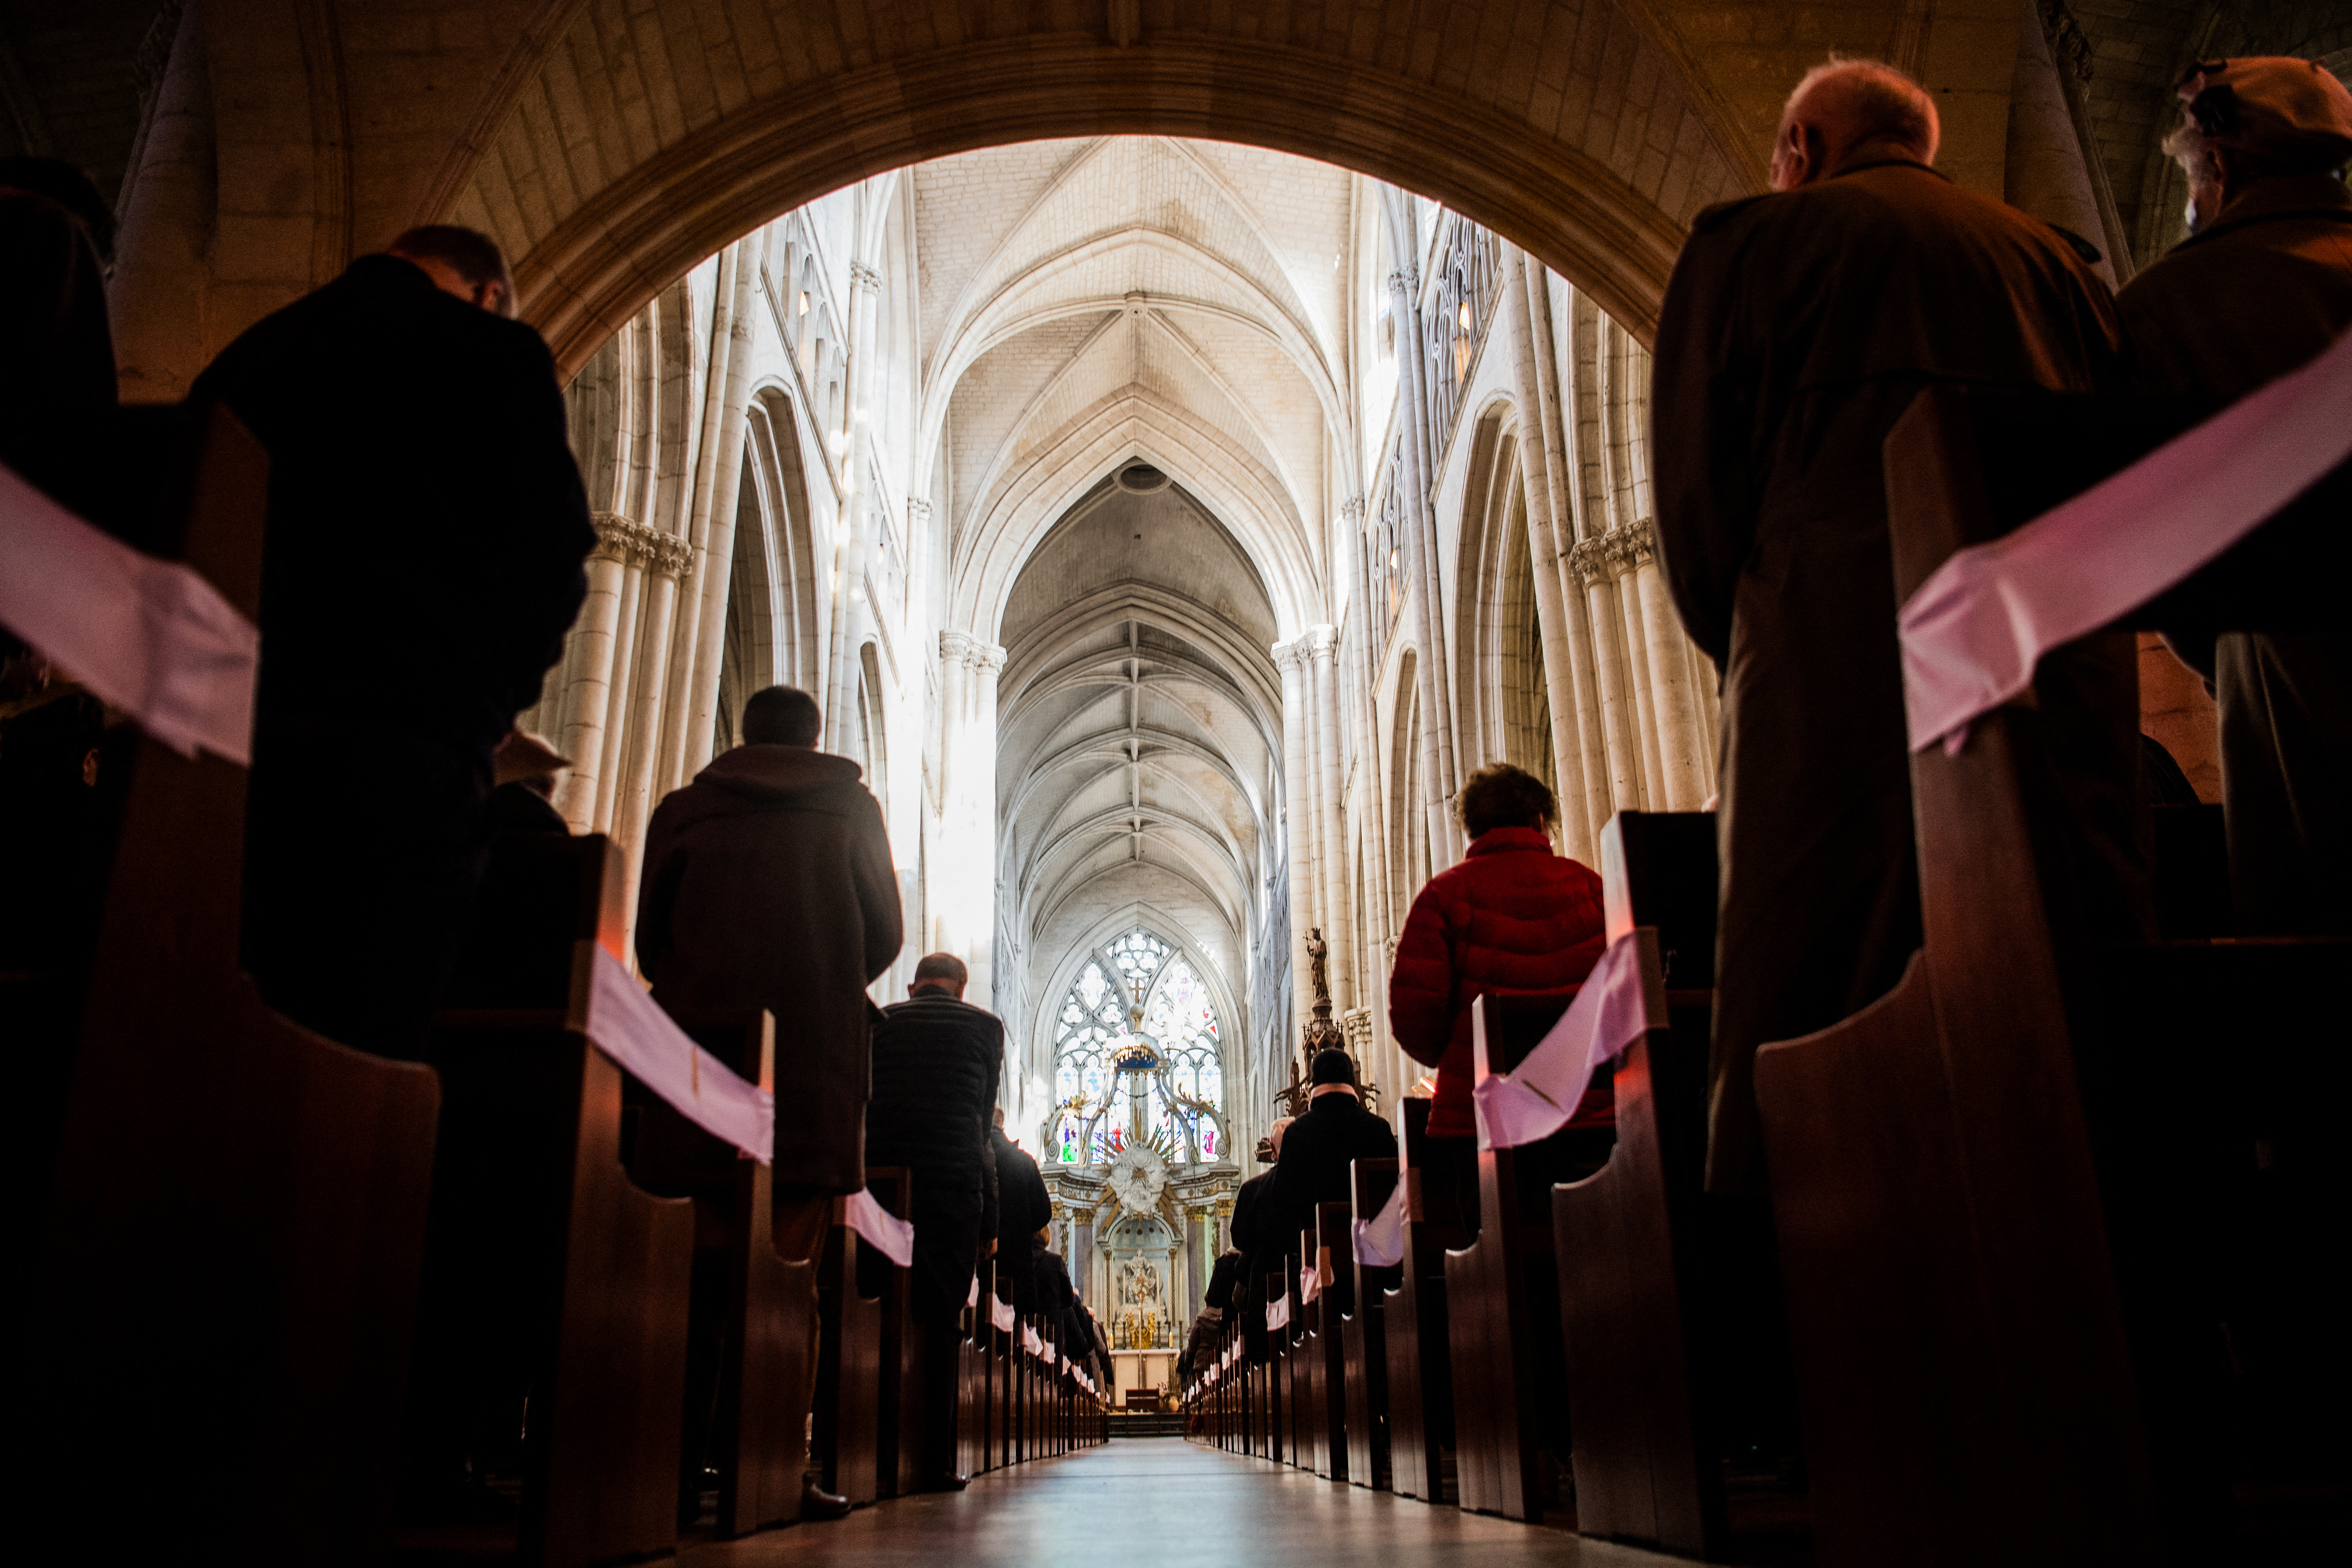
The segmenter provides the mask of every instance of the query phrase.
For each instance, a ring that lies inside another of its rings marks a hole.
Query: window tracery
[[[1065,996],[1055,1020],[1055,1108],[1046,1144],[1051,1162],[1064,1165],[1107,1164],[1132,1143],[1149,1143],[1171,1164],[1208,1163],[1226,1158],[1220,1019],[1207,984],[1186,956],[1139,926],[1089,953]]]

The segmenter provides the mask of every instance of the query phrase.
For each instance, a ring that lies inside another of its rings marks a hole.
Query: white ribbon
[[[1972,721],[2027,689],[2042,655],[2117,620],[2197,572],[2352,455],[2352,331],[2315,360],[2263,387],[2090,489],[1999,539],[1958,551],[1911,595],[1898,614],[1909,742],[1915,752],[1940,740],[1956,751]]]
[[[990,1310],[990,1321],[993,1328],[1000,1331],[1009,1333],[1016,1327],[1017,1318],[1013,1307],[1008,1302],[992,1297]]]
[[[1394,1267],[1404,1261],[1405,1173],[1402,1169],[1391,1194],[1372,1219],[1350,1222],[1356,1257],[1366,1267],[1378,1268]]]
[[[1609,945],[1563,1016],[1510,1074],[1490,1074],[1473,1087],[1481,1148],[1511,1148],[1539,1141],[1568,1123],[1597,1072],[1618,1058],[1652,1026],[1636,938],[1630,932]]]
[[[1024,1347],[1034,1359],[1043,1359],[1043,1343],[1034,1328],[1024,1324],[1022,1330]]]
[[[890,1215],[867,1189],[862,1189],[844,1199],[843,1222],[901,1268],[911,1266],[914,1247],[914,1228],[911,1223]]]
[[[1270,1330],[1286,1327],[1290,1321],[1290,1299],[1286,1296],[1267,1306],[1265,1312],[1266,1327]]]
[[[146,731],[184,755],[193,756],[200,747],[241,765],[249,764],[260,631],[192,567],[146,555],[66,510],[0,464],[0,622],[109,704],[131,713]]]
[[[773,1145],[773,1098],[770,1091],[744,1079],[689,1038],[610,952],[600,946],[594,952],[585,1032],[590,1042],[698,1126],[765,1164]]]

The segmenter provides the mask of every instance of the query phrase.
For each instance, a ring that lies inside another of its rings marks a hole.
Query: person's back
[[[360,258],[336,280],[247,328],[196,378],[191,401],[220,400],[250,428],[271,459],[241,937],[245,963],[273,1006],[342,1043],[395,1057],[420,1054],[488,858],[492,752],[540,688],[586,594],[584,562],[594,540],[551,356],[533,329],[507,318],[512,286],[495,245],[469,230],[431,226],[404,233],[388,253]],[[417,548],[420,527],[445,547]]]
[[[814,752],[814,701],[789,688],[769,688],[747,701],[743,733],[754,738],[723,754],[656,807],[647,832],[635,944],[656,1001],[675,1012],[768,1010],[778,1019],[776,1078],[791,1089],[776,1097],[774,1179],[779,1187],[843,1194],[864,1187],[863,1131],[869,1071],[869,1020],[875,1010],[864,988],[895,959],[903,937],[897,884],[880,811],[854,761]]]
[[[1696,219],[1661,311],[1651,405],[1658,552],[1685,627],[1721,671],[1724,733],[1717,823],[1723,851],[1708,1182],[1720,1190],[1755,1190],[1762,1173],[1751,1081],[1754,1049],[1843,1018],[1894,985],[1921,939],[1882,441],[1920,392],[1930,385],[2090,393],[2115,375],[2116,343],[2111,301],[2068,240],[2022,214],[1952,184],[1931,168],[1938,135],[1932,100],[1888,68],[1850,61],[1811,73],[1789,101],[1774,158],[1774,194],[1709,209]]]
[[[1318,1205],[1352,1201],[1352,1165],[1356,1160],[1394,1159],[1397,1152],[1396,1137],[1387,1122],[1362,1104],[1353,1060],[1341,1049],[1324,1049],[1310,1063],[1309,1109],[1288,1126],[1275,1173],[1274,1201],[1284,1231],[1302,1233],[1317,1226]],[[1352,1272],[1339,1271],[1332,1286],[1344,1310],[1353,1305]]]
[[[1553,853],[1547,828],[1557,808],[1549,788],[1515,766],[1495,763],[1466,781],[1458,803],[1470,843],[1463,861],[1433,878],[1417,895],[1399,940],[1391,984],[1390,1014],[1392,1034],[1408,1057],[1439,1069],[1428,1131],[1433,1140],[1454,1140],[1431,1156],[1433,1162],[1458,1155],[1476,1131],[1472,1102],[1471,1003],[1486,991],[1551,991],[1581,983],[1603,950],[1601,880],[1587,866]],[[1605,1082],[1596,1084],[1570,1124],[1580,1127],[1612,1125],[1613,1089]]]
[[[2194,68],[2179,87],[2186,121],[2166,143],[2190,176],[2194,234],[2132,280],[2117,299],[2137,386],[2215,404],[2233,400],[2307,363],[2352,327],[2352,195],[2336,171],[2352,153],[2352,92],[2307,60],[2259,57]],[[2352,637],[2344,634],[2340,594],[2352,532],[2352,465],[2346,465],[2189,585],[2166,620],[2168,640],[2214,688],[2232,895],[2239,935],[2352,934],[2352,816],[2342,805],[2352,795]]]
[[[1027,1310],[1034,1302],[1034,1272],[1028,1265],[1030,1239],[1051,1220],[1051,1202],[1035,1160],[1007,1138],[1000,1121],[992,1131],[991,1142],[997,1173],[999,1202],[996,1263],[998,1297]]]
[[[919,972],[911,998],[885,1008],[873,1034],[871,1089],[866,1112],[866,1163],[869,1167],[902,1166],[913,1172],[918,1209],[976,1218],[982,1215],[995,1190],[995,1155],[989,1134],[1003,1055],[1003,1025],[995,1016],[937,987],[925,985]]]

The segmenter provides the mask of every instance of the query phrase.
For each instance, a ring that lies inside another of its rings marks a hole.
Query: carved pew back
[[[1382,1288],[1381,1307],[1389,1404],[1391,1487],[1398,1494],[1432,1502],[1444,1500],[1445,1450],[1453,1444],[1455,1427],[1454,1384],[1448,1316],[1446,1259],[1450,1250],[1467,1243],[1466,1234],[1427,1218],[1422,1177],[1428,1155],[1427,1131],[1431,1100],[1408,1098],[1402,1102],[1402,1178],[1407,1184],[1406,1253],[1393,1287]]]
[[[1349,1480],[1359,1486],[1380,1489],[1390,1485],[1388,1390],[1384,1300],[1402,1271],[1400,1266],[1378,1267],[1367,1264],[1352,1247],[1349,1253],[1355,1276],[1354,1307],[1343,1319],[1344,1408]],[[1358,1161],[1351,1165],[1352,1218],[1370,1221],[1379,1214],[1401,1178],[1398,1160]]]

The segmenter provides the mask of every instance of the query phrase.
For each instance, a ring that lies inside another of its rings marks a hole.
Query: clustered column
[[[991,1006],[994,996],[993,969],[996,876],[996,774],[998,676],[1007,657],[1004,649],[961,631],[940,632],[941,688],[942,863],[934,879],[938,926],[933,940],[939,948],[962,955],[971,972],[967,995],[979,1005]]]

